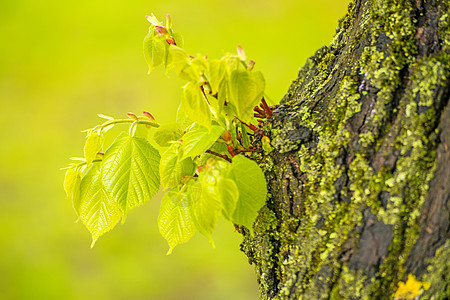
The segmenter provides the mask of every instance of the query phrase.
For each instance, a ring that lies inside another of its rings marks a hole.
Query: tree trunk
[[[270,138],[275,151],[257,158],[266,175],[270,196],[254,225],[255,235],[246,234],[241,248],[255,267],[262,299],[393,299],[399,286],[411,273],[422,285],[420,299],[450,299],[450,152],[450,19],[449,0],[357,0],[350,4],[348,14],[341,20],[332,44],[320,49],[307,62],[270,119],[265,124],[262,131]],[[409,300],[418,293],[411,292]]]

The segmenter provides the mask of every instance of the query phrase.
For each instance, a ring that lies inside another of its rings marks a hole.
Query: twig
[[[206,154],[207,153],[217,156],[226,160],[231,163],[232,161],[227,155],[223,155],[216,152],[210,150],[206,150]]]

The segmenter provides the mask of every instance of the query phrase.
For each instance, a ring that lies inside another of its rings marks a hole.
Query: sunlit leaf
[[[176,141],[181,138],[182,134],[182,132],[177,123],[171,123],[160,126],[154,133],[153,138],[158,145],[162,147],[167,147],[171,145],[170,141],[171,142]]]
[[[251,146],[251,142],[249,137],[249,133],[253,133],[248,127],[243,124],[240,124],[240,126],[242,137],[242,141],[243,145],[245,148],[249,148]]]
[[[191,158],[189,157],[182,159],[182,148],[180,143],[174,143],[163,153],[161,157],[160,170],[160,174],[161,182],[165,189],[174,187],[180,184],[183,177],[193,175],[194,171],[194,164]]]
[[[226,80],[222,80],[219,86],[218,93],[218,99],[219,105],[223,110],[228,98],[228,81]]]
[[[236,183],[232,179],[224,178],[220,178],[217,182],[216,191],[218,196],[221,201],[222,205],[222,210],[223,214],[227,219],[231,220],[234,213],[239,196],[239,192]]]
[[[203,74],[207,71],[208,67],[208,63],[205,57],[203,56],[199,56],[193,59],[192,59],[190,63],[193,70],[194,70],[195,76],[197,79],[198,82],[199,80]]]
[[[146,19],[154,26],[161,26],[162,24],[162,23],[158,21],[156,17],[155,17],[153,13],[149,16],[146,16]]]
[[[185,130],[192,125],[193,121],[189,119],[182,107],[181,104],[180,104],[177,110],[176,121],[178,125],[183,131]]]
[[[149,73],[156,67],[160,65],[164,62],[165,58],[166,46],[165,41],[158,36],[153,28],[150,28],[148,35],[144,39],[144,56],[149,68]]]
[[[201,90],[199,85],[193,82],[190,82],[184,86],[182,101],[181,100],[182,107],[188,117],[193,121],[197,123],[206,127],[210,127],[212,118],[210,109],[208,104]]]
[[[183,48],[184,44],[184,40],[181,34],[180,34],[176,32],[172,35],[175,41],[176,45],[177,46],[181,48]]]
[[[84,153],[86,160],[87,165],[89,166],[93,162],[97,155],[97,153],[101,151],[103,146],[104,139],[103,135],[98,132],[99,131],[95,131],[93,132],[88,132],[88,133],[84,148]]]
[[[103,178],[105,187],[108,192],[119,204],[125,215],[131,209],[141,205],[155,195],[159,188],[159,168],[160,156],[158,150],[153,147],[147,140],[137,137],[132,137],[123,132],[106,151],[103,160]]]
[[[197,80],[195,73],[190,64],[190,59],[188,55],[185,50],[179,47],[174,45],[170,45],[169,50],[171,58],[169,68],[174,67],[176,72],[179,77],[183,79],[188,81],[192,81],[196,82]]]
[[[263,76],[260,72],[251,72],[247,70],[234,70],[231,74],[229,82],[229,87],[230,95],[229,100],[236,108],[239,117],[244,121],[248,120],[253,114],[252,109],[261,101],[264,91],[265,84]]]
[[[159,230],[161,234],[167,241],[170,248],[167,254],[171,254],[174,247],[179,244],[187,242],[195,233],[196,229],[192,215],[192,207],[188,200],[186,193],[181,193],[177,191],[169,191],[162,198],[158,221]]]
[[[191,186],[190,189],[202,189],[199,198],[197,193],[197,199],[192,198],[194,220],[197,228],[209,241],[214,248],[214,242],[212,238],[212,233],[216,226],[217,220],[222,207],[220,202],[215,192],[216,178],[211,174],[202,174],[194,186]],[[195,192],[190,192],[195,195]]]
[[[71,199],[73,205],[78,217],[79,213],[79,211],[75,208],[79,206],[78,203],[80,199],[80,192],[81,176],[80,172],[77,171],[73,169],[68,169],[66,172],[65,176],[64,187],[66,194],[69,199]]]
[[[189,157],[194,158],[204,152],[213,145],[216,141],[222,134],[225,130],[220,126],[214,125],[209,129],[202,126],[195,126],[185,134],[184,134],[182,138],[183,152],[183,158]]]
[[[110,230],[119,222],[122,216],[121,210],[118,204],[109,194],[106,190],[102,180],[101,170],[99,166],[93,165],[83,178],[82,178],[80,186],[80,201],[76,203],[75,210],[79,213],[79,217],[83,223],[91,233],[92,237],[92,242],[91,247],[93,247],[98,237]]]
[[[230,178],[234,180],[239,192],[239,198],[236,204],[236,208],[233,214],[232,218],[235,223],[239,225],[243,225],[252,231],[252,226],[255,219],[258,214],[258,212],[265,204],[267,189],[266,181],[263,172],[257,163],[241,155],[238,155],[233,158],[231,167]]]
[[[226,61],[224,60],[219,60],[215,59],[217,60],[211,60],[209,63],[209,82],[211,86],[212,92],[213,95],[217,94],[219,90],[219,87],[224,79],[227,73],[226,66]]]

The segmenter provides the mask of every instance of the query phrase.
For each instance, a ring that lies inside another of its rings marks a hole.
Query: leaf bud
[[[166,41],[169,45],[176,45],[175,41],[173,37],[174,36],[170,36],[170,38],[167,38]]]
[[[155,121],[155,118],[151,115],[153,114],[148,113],[150,112],[144,111],[143,114],[152,121]]]
[[[237,48],[237,52],[240,60],[242,61],[246,61],[247,59],[247,58],[245,54],[245,52],[242,46],[240,45],[238,45]]]
[[[206,162],[206,163],[208,166],[212,166],[215,165],[216,161],[214,158],[210,157]]]
[[[228,152],[233,156],[235,155],[234,150],[234,146],[232,144],[228,144],[230,145],[227,145]]]
[[[159,36],[163,36],[168,34],[168,32],[164,26],[158,25],[154,27],[156,28],[155,29]]]
[[[138,117],[133,113],[132,112],[128,112],[127,114],[129,118],[135,120],[135,121],[139,121]]]
[[[252,124],[249,124],[248,126],[251,130],[255,131],[259,130],[259,128]]]
[[[230,132],[229,131],[225,131],[222,135],[222,137],[221,135],[222,139],[226,141],[226,142],[230,142],[232,140],[232,136]]]
[[[248,68],[250,71],[254,68],[255,62],[256,61],[250,60],[248,64]]]
[[[172,27],[172,23],[171,18],[169,14],[167,14],[166,17],[166,28],[170,28],[169,29]]]
[[[197,175],[200,175],[200,173],[205,171],[207,168],[207,166],[205,165],[201,165],[197,167],[196,167],[195,171]]]

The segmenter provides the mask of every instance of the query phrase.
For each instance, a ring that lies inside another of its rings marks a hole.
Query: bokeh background
[[[344,15],[349,0],[269,0],[187,1],[165,0],[96,1],[90,0],[66,1],[2,0],[0,4],[0,274],[0,299],[258,299],[258,290],[253,269],[239,250],[240,236],[229,223],[221,220],[214,235],[216,248],[212,249],[205,238],[197,234],[189,243],[178,246],[170,256],[165,256],[168,246],[157,230],[158,198],[130,213],[126,222],[100,238],[95,247],[90,249],[90,235],[83,225],[75,222],[75,214],[63,191],[64,172],[59,170],[68,164],[70,156],[81,156],[85,135],[79,132],[100,122],[96,113],[122,117],[128,111],[139,113],[147,109],[162,123],[174,120],[183,83],[173,74],[168,79],[160,69],[149,75],[142,53],[142,41],[148,30],[148,24],[144,17],[152,12],[163,21],[166,13],[171,13],[175,30],[183,34],[188,53],[199,53],[218,58],[227,52],[234,52],[236,45],[241,44],[250,58],[256,61],[256,68],[264,73],[271,102],[278,103],[306,59],[317,49],[331,41],[339,18]]]

